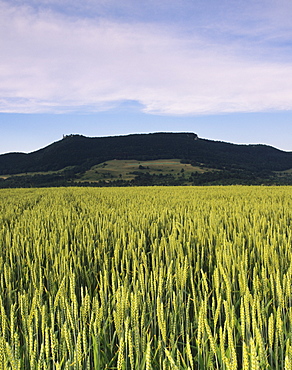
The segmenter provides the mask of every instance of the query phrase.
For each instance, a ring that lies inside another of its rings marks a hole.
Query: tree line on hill
[[[133,180],[126,180],[122,178],[118,178],[113,180],[87,181],[78,181],[80,174],[77,176],[71,173],[63,174],[27,175],[17,176],[12,176],[5,179],[0,179],[0,188],[17,188],[40,187],[81,186],[100,187],[123,186],[173,186],[192,185],[196,186],[213,185],[235,185],[239,184],[244,185],[292,185],[292,176],[288,177],[279,177],[268,171],[254,172],[245,170],[231,169],[232,170],[211,171],[200,173],[195,171],[188,175],[181,174],[179,177],[171,174],[151,174],[148,172],[137,174]]]

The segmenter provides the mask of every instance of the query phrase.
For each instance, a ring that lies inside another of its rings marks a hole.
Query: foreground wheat
[[[17,369],[200,369],[292,369],[292,296],[291,292],[292,266],[292,187],[256,187],[158,188],[1,190],[0,198],[0,370]]]

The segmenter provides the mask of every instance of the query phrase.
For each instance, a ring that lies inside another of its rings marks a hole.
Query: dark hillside
[[[154,133],[150,134],[136,134],[124,136],[100,137],[92,138],[79,135],[70,135],[37,151],[28,154],[20,153],[11,153],[0,155],[0,174],[10,174],[60,170],[68,166],[75,167],[75,172],[86,170],[92,166],[108,160],[121,159],[152,160],[156,159],[177,158],[195,165],[202,165],[213,168],[222,169],[236,169],[252,171],[280,171],[292,168],[292,152],[285,152],[266,145],[237,145],[229,143],[200,139],[193,133]]]
[[[269,146],[263,145],[238,145],[230,143],[201,139],[196,142],[196,149],[192,153],[193,157],[197,162],[201,162],[216,168],[225,167],[229,168],[230,167],[253,170],[267,170],[271,171],[280,170],[284,170],[292,168],[292,152],[285,152]]]

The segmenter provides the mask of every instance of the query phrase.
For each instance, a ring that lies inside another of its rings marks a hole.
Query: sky
[[[0,0],[0,154],[11,152],[31,152],[61,139],[63,135],[74,133],[90,136],[106,136],[153,132],[193,132],[202,138],[238,143],[265,144],[292,152],[292,0],[65,0]]]

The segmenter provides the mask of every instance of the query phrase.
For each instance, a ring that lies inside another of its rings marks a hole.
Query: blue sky
[[[89,136],[101,136],[164,131],[178,132],[182,131],[195,132],[201,137],[238,143],[263,143],[292,152],[292,2],[287,0],[162,0],[158,1],[150,0],[0,0],[0,153],[15,151],[30,152],[62,138],[63,134],[78,133]]]

